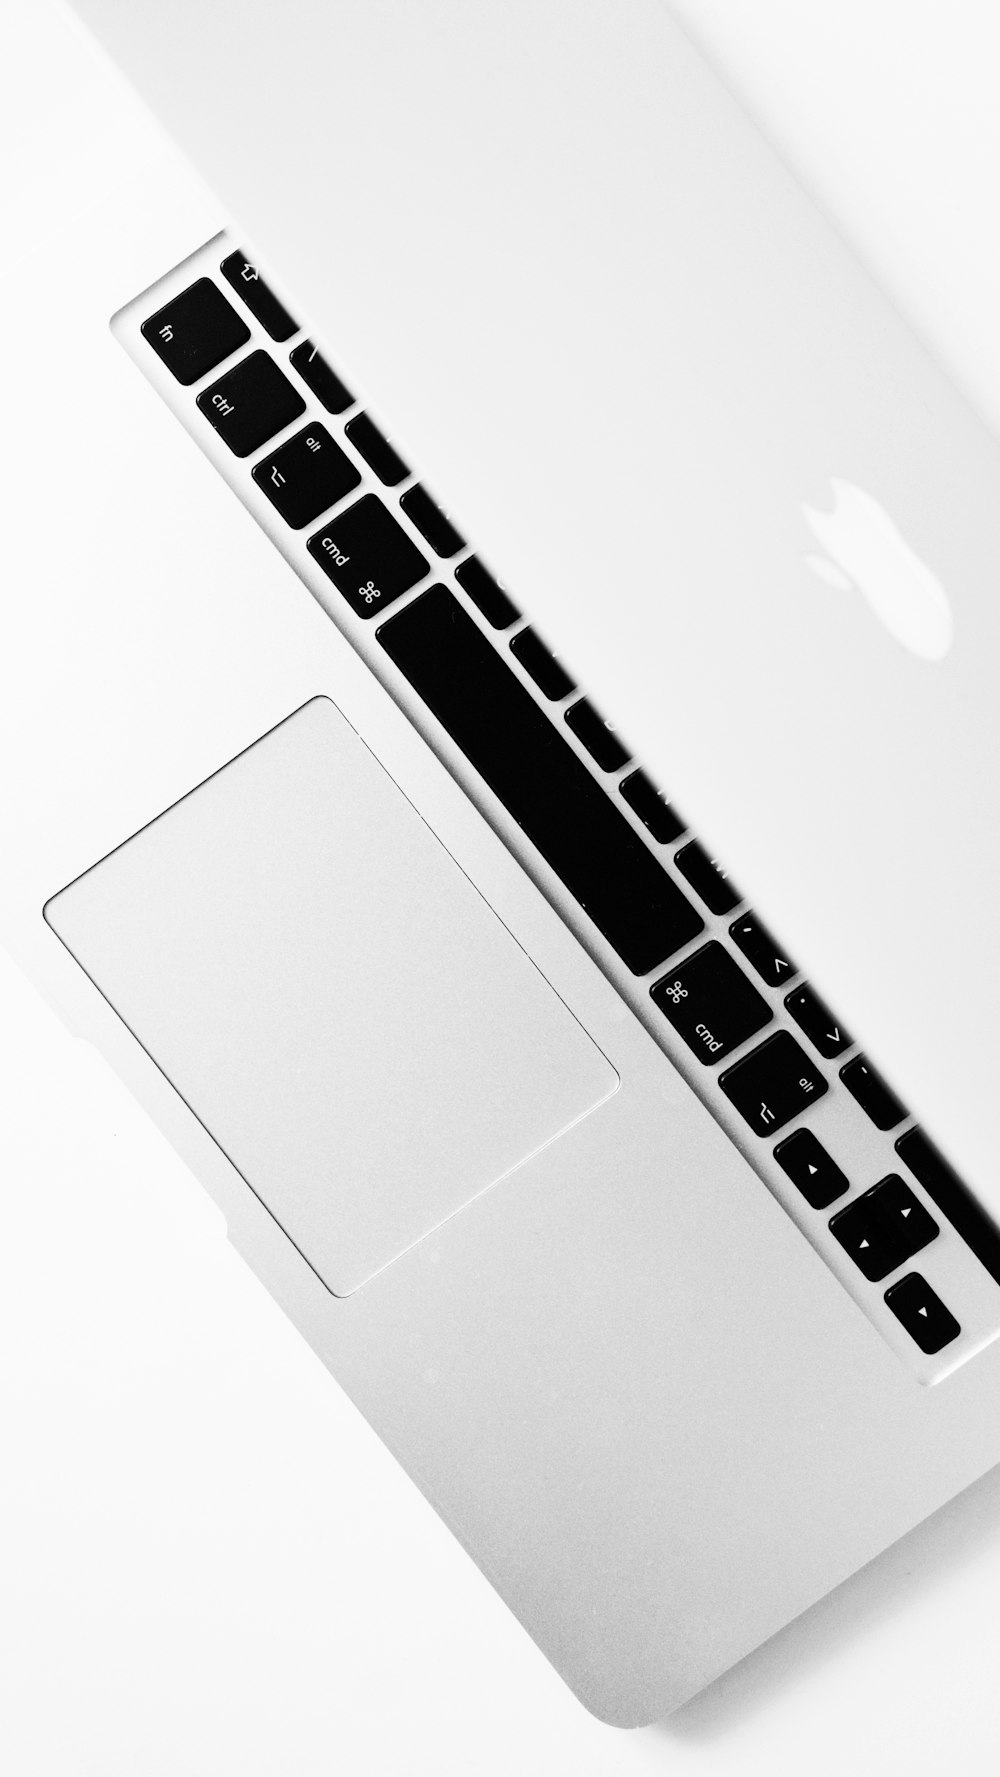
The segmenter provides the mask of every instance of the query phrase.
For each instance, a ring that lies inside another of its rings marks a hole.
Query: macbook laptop
[[[118,292],[105,388],[142,441],[163,427],[198,444],[155,491],[160,524],[134,535],[134,600],[157,599],[159,531],[184,534],[189,476],[211,480],[222,540],[238,509],[255,570],[234,584],[220,540],[210,609],[162,606],[163,653],[130,679],[102,646],[123,600],[88,562],[88,624],[65,588],[78,669],[10,819],[24,861],[8,915],[37,978],[119,1069],[221,1203],[234,1242],[587,1707],[622,1726],[661,1718],[993,1464],[1000,1455],[1000,1246],[993,1134],[992,907],[1000,869],[987,800],[996,740],[998,448],[659,5],[463,9],[456,4],[211,9],[85,0],[78,6],[218,194],[218,230],[151,266],[147,217],[133,285]]]

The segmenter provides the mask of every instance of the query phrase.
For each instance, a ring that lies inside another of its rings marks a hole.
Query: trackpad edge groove
[[[620,1084],[612,1064],[330,699],[314,697],[45,903],[46,921],[329,1290],[344,1298],[603,1103]]]

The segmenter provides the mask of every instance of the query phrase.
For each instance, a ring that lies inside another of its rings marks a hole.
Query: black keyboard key
[[[729,927],[730,934],[737,946],[765,982],[771,986],[781,986],[795,975],[796,968],[757,917],[749,912],[744,914]]]
[[[825,1209],[850,1189],[849,1180],[833,1160],[811,1130],[800,1129],[780,1142],[774,1150],[774,1157],[810,1206],[817,1210]]]
[[[253,478],[292,528],[301,529],[359,485],[362,477],[322,424],[314,423],[293,437],[253,469]]]
[[[961,1329],[959,1323],[923,1277],[916,1273],[910,1273],[886,1290],[884,1300],[924,1354],[934,1355],[959,1336]]]
[[[354,398],[311,341],[303,341],[290,352],[290,362],[315,396],[330,413],[338,415],[354,404]]]
[[[278,432],[304,413],[305,401],[265,351],[256,351],[240,362],[197,398],[197,405],[237,457],[248,457]]]
[[[787,995],[784,1002],[792,1017],[824,1058],[832,1059],[851,1046],[852,1040],[840,1022],[834,1018],[819,996],[807,983]]]
[[[889,1130],[903,1120],[907,1113],[902,1103],[881,1077],[863,1057],[857,1057],[841,1068],[839,1077],[878,1129]]]
[[[250,339],[250,330],[212,280],[203,278],[180,293],[142,324],[141,333],[180,384],[190,386],[245,344]]]
[[[574,751],[453,594],[436,585],[379,628],[379,640],[397,666],[628,967],[639,976],[662,963],[702,931],[703,922]]]
[[[712,941],[680,964],[651,988],[651,996],[681,1037],[704,1064],[714,1064],[770,1022],[773,1015],[767,1003],[747,979],[722,944]]]
[[[587,699],[581,699],[565,711],[565,719],[568,725],[602,769],[611,772],[621,769],[629,760],[630,754],[614,730]]]
[[[937,1224],[902,1179],[892,1173],[835,1215],[829,1225],[832,1233],[869,1281],[878,1282],[931,1242],[939,1232]]]
[[[921,1129],[913,1128],[895,1140],[895,1151],[917,1179],[927,1194],[995,1280],[1000,1283],[1000,1231],[949,1163]]]
[[[675,862],[684,876],[713,913],[724,914],[733,910],[743,897],[734,887],[716,861],[709,856],[697,841],[692,841],[676,854]]]
[[[464,539],[441,508],[432,500],[423,487],[418,485],[408,490],[400,499],[401,507],[415,526],[437,554],[446,559],[456,554],[464,545]]]
[[[237,251],[227,256],[221,265],[222,273],[258,321],[275,341],[283,342],[297,331],[297,324],[261,277],[256,268],[241,251]]]
[[[391,487],[397,485],[410,474],[408,467],[366,413],[361,413],[348,422],[345,428],[348,439],[382,483]]]
[[[781,1031],[726,1071],[720,1078],[722,1089],[753,1130],[759,1135],[766,1136],[781,1127],[821,1098],[828,1090],[827,1083],[789,1032]]]
[[[547,698],[557,701],[569,695],[575,688],[574,682],[561,664],[540,639],[536,632],[530,628],[521,631],[509,643],[511,651]]]
[[[376,495],[365,495],[308,540],[308,550],[361,618],[372,618],[428,574],[428,562]]]
[[[637,770],[622,781],[618,787],[623,798],[658,843],[671,843],[682,835],[686,826],[643,770]]]
[[[501,630],[508,628],[515,622],[520,614],[503,587],[476,557],[470,557],[454,569],[455,578],[492,627]]]

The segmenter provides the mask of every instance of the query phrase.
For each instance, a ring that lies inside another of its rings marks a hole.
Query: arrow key
[[[939,1232],[937,1224],[899,1175],[891,1174],[831,1218],[830,1230],[869,1281],[879,1281],[931,1242]]]
[[[962,1332],[959,1323],[921,1275],[911,1272],[885,1291],[885,1301],[924,1354],[933,1355],[955,1339]]]
[[[803,984],[785,997],[785,1005],[796,1022],[822,1056],[829,1059],[835,1057],[851,1046],[852,1040],[840,1022],[833,1016],[813,988],[807,984]]]
[[[833,1160],[811,1130],[799,1129],[779,1143],[774,1150],[774,1157],[811,1207],[818,1210],[826,1208],[850,1189],[849,1180]]]

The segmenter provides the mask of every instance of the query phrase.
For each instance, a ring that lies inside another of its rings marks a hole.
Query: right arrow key
[[[892,1173],[831,1218],[830,1230],[869,1281],[879,1281],[931,1242],[939,1232],[938,1225],[900,1176]]]

